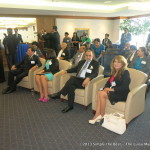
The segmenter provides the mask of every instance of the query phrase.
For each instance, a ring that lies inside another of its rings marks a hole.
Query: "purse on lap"
[[[126,123],[124,117],[124,115],[117,112],[115,113],[109,114],[105,114],[104,117],[104,122],[102,123],[102,127],[103,127],[118,134],[123,134],[126,130]]]

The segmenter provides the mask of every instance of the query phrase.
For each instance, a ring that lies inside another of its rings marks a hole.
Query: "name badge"
[[[111,87],[112,87],[116,86],[116,82],[114,81],[112,82],[111,83]]]
[[[146,64],[146,61],[142,61],[141,64]]]
[[[63,56],[65,56],[65,53],[62,53]]]
[[[31,64],[35,64],[35,61],[31,61]]]
[[[53,64],[51,63],[53,62],[49,61],[49,65]]]
[[[91,73],[93,71],[89,69],[88,68],[86,72],[89,73]]]

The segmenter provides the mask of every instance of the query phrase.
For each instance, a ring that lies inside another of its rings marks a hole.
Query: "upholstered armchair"
[[[28,75],[29,76],[24,77],[21,82],[17,83],[19,84],[17,85],[25,88],[32,89],[34,88],[34,72],[36,72],[38,70],[42,69],[44,65],[45,61],[45,59],[41,58],[40,59],[40,60],[42,64],[42,66],[38,68],[34,71],[33,72],[30,68]]]
[[[52,81],[48,81],[48,87],[49,95],[51,93],[55,93],[59,91],[60,89],[60,81],[61,73],[63,70],[67,70],[68,69],[71,67],[71,63],[65,60],[59,60],[59,69],[60,71],[58,73],[54,74],[54,77]],[[35,79],[34,82],[34,91],[40,92],[39,91],[36,84]],[[42,70],[43,68],[42,69],[35,72],[35,76],[36,74],[36,73]]]
[[[85,89],[76,89],[75,92],[75,103],[77,103],[83,105],[86,111],[88,105],[92,102],[92,93],[93,83],[102,79],[103,78],[103,74],[102,76],[104,70],[103,66],[100,66],[99,69],[99,73],[98,77],[95,78],[91,80],[87,86],[86,85]],[[68,73],[66,74],[61,76],[60,81],[60,89],[62,89],[65,84],[73,74],[75,77],[75,74]],[[65,96],[61,95],[61,99],[62,101],[64,100],[68,100],[67,96],[63,97]]]
[[[130,91],[127,97],[127,98],[126,102],[118,102],[114,105],[111,105],[111,104],[108,99],[107,101],[106,108],[106,113],[111,113],[118,112],[125,115],[126,124],[127,124],[133,119],[139,115],[144,112],[145,108],[145,94],[147,85],[145,84],[147,80],[147,75],[144,73],[140,71],[134,69],[128,68],[131,80],[131,82],[129,86],[130,87]],[[93,114],[96,109],[97,97],[97,93],[99,89],[104,87],[106,82],[107,82],[108,78],[104,78],[104,79],[98,81],[93,84],[93,89],[92,102],[92,106]]]

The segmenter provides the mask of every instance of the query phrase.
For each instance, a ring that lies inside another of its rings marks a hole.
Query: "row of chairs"
[[[145,108],[145,96],[147,84],[145,84],[148,78],[146,74],[140,71],[134,69],[128,68],[130,74],[131,80],[130,87],[130,91],[128,95],[127,100],[126,102],[119,102],[114,105],[110,105],[112,104],[107,99],[106,113],[110,113],[119,112],[123,114],[124,114],[127,125],[131,120],[139,115],[144,112]],[[99,68],[99,75],[88,84],[89,85],[84,88],[86,89],[76,89],[75,92],[75,102],[84,106],[85,109],[87,109],[88,105],[92,103],[92,107],[93,113],[94,113],[96,109],[97,97],[97,91],[101,88],[103,88],[108,79],[109,78],[104,78],[103,73],[104,69],[101,65]],[[60,72],[59,72],[54,75],[54,79],[52,81],[48,81],[48,89],[51,93],[55,93],[59,91],[65,84],[71,76],[76,75],[74,74],[69,74],[61,75],[61,71],[64,70],[69,69],[71,66],[70,62],[63,60],[59,60],[59,66]],[[33,89],[38,92],[38,90],[35,81],[35,77],[36,73],[43,69],[45,61],[45,60],[41,58],[42,65],[43,66],[38,69],[33,72],[34,71],[29,71],[29,75],[22,80],[18,85],[29,89]],[[69,98],[62,96],[61,97],[62,100],[66,100]]]

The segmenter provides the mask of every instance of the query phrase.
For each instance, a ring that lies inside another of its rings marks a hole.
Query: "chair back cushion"
[[[99,67],[99,71],[98,75],[102,75],[104,71],[104,67],[100,65]]]
[[[146,83],[148,77],[146,73],[145,75],[145,73],[135,69],[129,68],[128,69],[130,75],[131,81],[129,86],[130,88],[130,90],[142,84]]]
[[[71,67],[71,63],[65,60],[59,60],[59,70],[61,71],[62,70],[66,70],[70,68]]]

